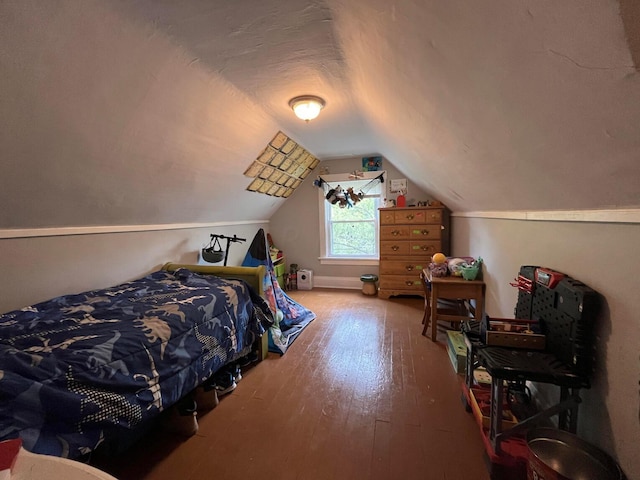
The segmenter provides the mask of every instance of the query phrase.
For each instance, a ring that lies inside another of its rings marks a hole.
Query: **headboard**
[[[162,270],[173,272],[181,268],[187,269],[196,273],[214,275],[223,278],[239,279],[243,280],[251,286],[260,296],[264,297],[263,280],[266,273],[266,268],[262,265],[255,267],[227,266],[200,265],[194,264],[179,264],[170,262],[163,265]]]

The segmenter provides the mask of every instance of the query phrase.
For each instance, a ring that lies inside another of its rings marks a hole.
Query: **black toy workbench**
[[[480,322],[468,322],[462,326],[468,351],[464,390],[464,399],[468,408],[476,405],[475,370],[482,366],[490,376],[490,416],[487,428],[481,428],[487,453],[496,472],[491,478],[513,478],[513,472],[501,475],[501,469],[522,469],[521,460],[518,456],[524,441],[522,436],[529,428],[548,422],[552,416],[558,415],[557,428],[576,433],[581,389],[589,388],[595,353],[594,327],[599,311],[599,295],[586,285],[562,273],[536,266],[521,266],[516,282],[511,284],[519,290],[514,319],[492,319],[486,315]],[[508,422],[509,415],[505,415],[505,406],[510,404],[513,394],[528,392],[527,382],[552,384],[560,388],[557,403],[541,411],[523,415]],[[493,332],[496,323],[507,331]],[[524,329],[521,334],[516,328]]]

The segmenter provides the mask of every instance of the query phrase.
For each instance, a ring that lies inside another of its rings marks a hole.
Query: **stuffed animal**
[[[354,204],[358,203],[361,199],[361,195],[363,194],[357,194],[354,192],[352,187],[349,187],[347,190],[347,194],[353,203]]]

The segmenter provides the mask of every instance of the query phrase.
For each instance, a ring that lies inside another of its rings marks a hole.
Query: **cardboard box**
[[[454,369],[458,374],[465,374],[466,367],[467,349],[466,345],[464,341],[464,337],[462,333],[457,331],[447,331],[447,352]]]

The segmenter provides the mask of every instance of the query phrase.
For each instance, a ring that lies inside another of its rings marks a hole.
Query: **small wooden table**
[[[475,300],[474,318],[479,321],[483,315],[485,284],[480,280],[467,281],[460,277],[432,277],[428,268],[423,270],[425,277],[431,284],[430,307],[430,315],[426,320],[427,324],[431,321],[431,338],[435,343],[437,334],[437,321],[456,321],[469,320],[468,316],[444,314],[437,311],[438,299],[452,299]]]

